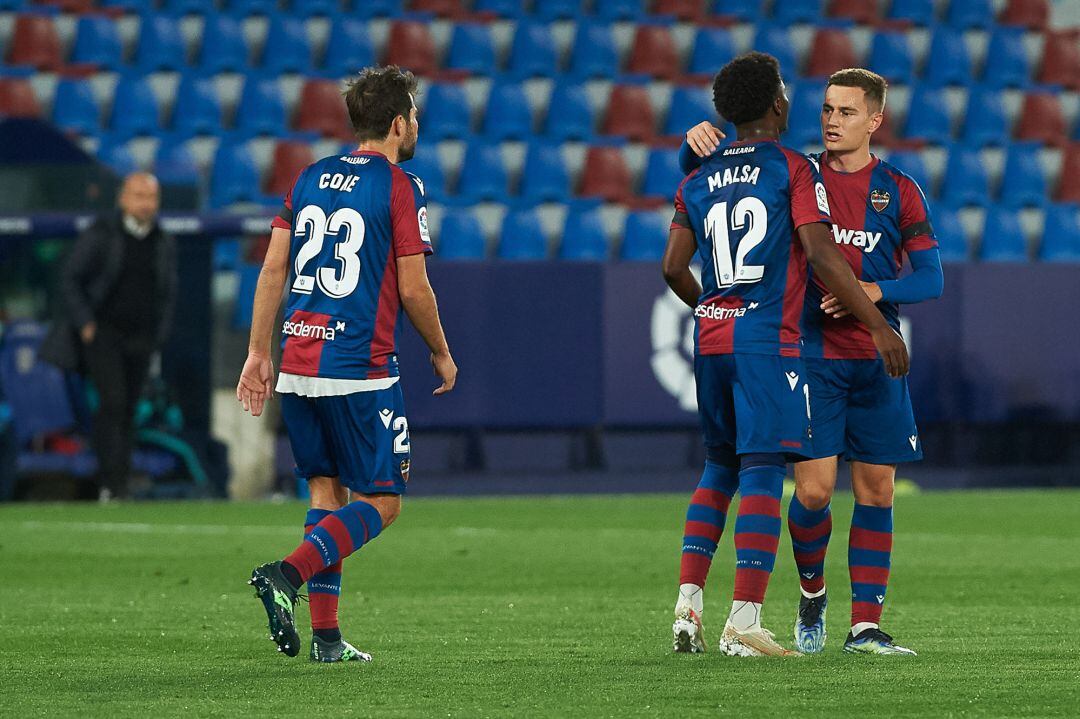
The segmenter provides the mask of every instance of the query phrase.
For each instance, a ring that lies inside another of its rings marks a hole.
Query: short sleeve
[[[795,227],[818,222],[832,223],[825,185],[820,172],[812,161],[802,154],[784,149],[789,168],[790,200],[792,220]]]
[[[293,200],[293,195],[303,173],[303,169],[297,175],[285,196],[283,200],[283,205],[278,214],[273,219],[271,223],[271,228],[277,228],[291,231],[294,219]]]
[[[419,254],[430,255],[433,251],[429,232],[424,185],[421,178],[392,166],[391,215],[394,251],[397,257]]]
[[[692,229],[684,197],[684,189],[688,181],[697,174],[698,170],[695,168],[682,180],[676,192],[674,200],[674,215],[671,222],[670,229]]]
[[[928,204],[922,190],[914,180],[902,175],[896,175],[895,178],[900,191],[900,200],[901,204],[900,215],[901,244],[904,251],[908,253],[923,250],[937,248],[938,245],[930,219]]]

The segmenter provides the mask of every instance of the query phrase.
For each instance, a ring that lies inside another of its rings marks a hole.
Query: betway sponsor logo
[[[726,320],[745,316],[746,312],[757,307],[759,303],[753,302],[746,307],[734,308],[715,305],[699,305],[695,308],[694,315],[699,318],[714,320]]]
[[[334,327],[323,326],[308,323],[304,319],[297,322],[287,320],[283,323],[282,332],[283,335],[298,337],[309,337],[321,340],[334,341],[337,333],[345,331],[345,323],[341,321],[337,321]]]
[[[843,229],[833,225],[832,230],[836,244],[840,244],[849,245],[863,249],[864,252],[868,253],[872,252],[880,241],[881,237],[881,232],[868,232],[861,230],[857,230]]]

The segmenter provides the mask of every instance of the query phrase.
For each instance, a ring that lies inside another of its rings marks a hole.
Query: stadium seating
[[[604,134],[624,137],[634,141],[647,141],[655,136],[656,121],[647,86],[640,84],[624,84],[613,87],[602,130]]]
[[[122,59],[122,45],[117,24],[107,17],[87,15],[79,18],[74,44],[71,54],[71,62],[96,65],[104,69],[114,70],[120,66]]]
[[[978,88],[970,92],[962,139],[965,143],[973,147],[982,147],[988,145],[1003,145],[1009,137],[1009,125],[1003,101],[999,92],[986,88]]]
[[[725,64],[735,56],[735,48],[730,31],[726,28],[717,28],[703,27],[698,29],[692,49],[687,71],[694,74],[713,75]]]
[[[1050,18],[1050,0],[1009,0],[998,18],[999,22],[1006,25],[1023,27],[1032,30],[1044,30]]]
[[[627,69],[629,73],[648,75],[658,78],[669,79],[677,77],[681,72],[682,61],[673,36],[665,25],[640,25],[637,29],[629,59]]]
[[[503,18],[520,18],[524,13],[524,0],[476,0],[473,6],[473,12],[480,15],[494,15]]]
[[[63,79],[58,82],[54,97],[52,112],[52,122],[63,129],[85,135],[96,135],[99,131],[99,110],[90,83],[84,80],[74,79]]]
[[[587,153],[579,193],[582,197],[598,197],[610,202],[619,202],[628,199],[633,185],[633,178],[619,147],[615,146],[592,146]]]
[[[670,221],[658,212],[639,211],[627,213],[623,240],[620,250],[620,258],[624,260],[655,262],[659,261],[663,254]]]
[[[249,75],[245,83],[236,112],[235,127],[239,130],[252,134],[262,134],[281,137],[286,131],[286,114],[284,102],[278,82],[273,79],[262,78],[256,75]]]
[[[950,0],[946,17],[947,22],[955,28],[964,29],[976,28],[985,29],[992,24],[994,17],[993,5],[992,0]]]
[[[308,81],[303,85],[297,105],[295,128],[300,131],[316,133],[325,137],[343,140],[351,140],[354,135],[338,81],[313,79]]]
[[[140,19],[140,32],[137,49],[134,59],[135,65],[143,72],[166,71],[178,71],[186,66],[186,50],[180,30],[179,19],[165,15],[148,13]]]
[[[525,158],[519,192],[522,199],[530,203],[566,201],[570,196],[570,177],[559,146],[538,140],[530,143]]]
[[[921,154],[913,151],[898,151],[890,154],[887,161],[898,169],[913,179],[928,197],[933,194],[929,175]]]
[[[521,78],[538,76],[549,77],[556,74],[558,67],[558,54],[549,26],[539,22],[524,21],[518,24],[514,34],[509,59],[509,71],[513,76]]]
[[[801,146],[820,143],[821,137],[821,111],[825,88],[825,83],[807,81],[799,84],[790,98],[791,102],[789,117],[789,128],[784,141],[795,146]]]
[[[1046,180],[1039,158],[1039,144],[1035,142],[1020,142],[1011,144],[1006,155],[1003,177],[998,194],[998,203],[1005,207],[1014,209],[1031,206],[1041,206],[1046,200]]]
[[[952,136],[951,121],[946,111],[947,103],[943,89],[926,85],[918,85],[912,93],[905,123],[904,136],[910,139],[915,139],[937,144],[947,144]]]
[[[1046,32],[1042,63],[1038,75],[1038,82],[1047,85],[1059,85],[1072,90],[1080,90],[1080,29],[1074,29]]]
[[[593,21],[580,21],[577,27],[570,62],[570,72],[577,77],[583,79],[599,77],[612,77],[617,73],[619,60],[614,38],[610,25]]]
[[[914,58],[908,43],[906,34],[898,31],[889,31],[876,33],[872,42],[867,66],[873,69],[892,83],[910,83],[914,74]]]
[[[607,259],[609,252],[608,242],[599,209],[595,208],[572,208],[567,214],[565,221],[562,242],[559,248],[558,257],[564,260],[587,261],[601,261]]]
[[[308,143],[295,141],[280,141],[275,144],[272,162],[272,169],[265,188],[266,193],[271,196],[284,197],[291,189],[299,173],[316,159]]]
[[[153,170],[161,183],[165,185],[181,185],[194,186],[200,182],[200,174],[198,166],[190,149],[186,143],[168,142],[160,142],[155,155]]]
[[[205,16],[198,66],[203,73],[212,74],[229,71],[240,72],[248,67],[248,48],[240,23],[236,18],[225,15],[209,14]]]
[[[1013,210],[1001,207],[992,207],[985,214],[984,227],[979,254],[980,259],[985,261],[1006,262],[1022,262],[1027,260],[1027,249],[1018,214]]]
[[[437,249],[440,259],[451,260],[479,260],[485,257],[485,241],[479,221],[469,210],[457,208],[447,210],[442,220],[439,232]]]
[[[593,11],[599,18],[610,21],[625,20],[637,20],[643,17],[645,0],[594,0]]]
[[[544,126],[544,134],[553,140],[561,141],[570,140],[587,140],[593,136],[595,123],[594,112],[584,85],[574,82],[564,80],[555,85],[549,103]]]
[[[7,62],[12,65],[26,65],[45,71],[56,70],[63,64],[61,40],[52,18],[44,15],[28,14],[20,14],[16,16],[8,52]]]
[[[249,148],[243,143],[222,142],[216,151],[210,182],[210,203],[212,207],[221,208],[236,202],[258,202],[264,199],[258,191],[260,185],[258,169]]]
[[[1060,146],[1065,144],[1067,137],[1067,123],[1057,94],[1049,91],[1029,92],[1025,97],[1020,112],[1016,130],[1016,137],[1020,140],[1033,140],[1044,144]]]
[[[496,201],[505,199],[508,193],[508,177],[499,145],[490,143],[486,139],[476,138],[468,143],[456,193],[466,202]]]
[[[937,86],[970,84],[972,76],[971,60],[961,32],[954,28],[939,26],[933,34],[928,55],[924,65],[923,76],[925,82]]]
[[[329,77],[336,78],[344,77],[356,72],[357,68],[372,66],[375,62],[375,54],[366,22],[352,18],[339,18],[333,22],[321,62],[321,71]]]
[[[987,172],[977,150],[967,147],[956,145],[950,152],[940,195],[943,202],[952,207],[959,207],[972,205],[983,206],[989,204],[989,193]]]
[[[880,18],[880,8],[879,3],[862,0],[829,0],[828,5],[828,13],[830,17],[847,19],[862,25],[871,25],[877,23]]]
[[[483,24],[459,24],[455,25],[451,38],[446,67],[453,69],[462,70],[478,74],[482,74],[491,70],[495,67],[495,54],[493,42],[488,25]]]
[[[391,25],[387,46],[386,63],[396,64],[420,75],[430,75],[436,67],[436,46],[425,23],[414,20],[398,20]]]
[[[377,18],[394,18],[402,16],[404,13],[403,0],[364,0],[364,2],[357,2],[353,3],[352,10],[353,14],[362,19]]]
[[[932,209],[932,220],[936,238],[938,243],[941,260],[948,262],[961,262],[970,258],[970,251],[963,227],[956,210],[946,207],[937,207]]]
[[[127,137],[138,135],[156,134],[160,128],[159,111],[157,100],[149,84],[144,78],[137,75],[130,75],[121,78],[116,86],[109,125],[110,129],[118,136]]]
[[[776,57],[780,65],[782,75],[788,79],[796,77],[799,69],[794,46],[786,25],[759,25],[752,45],[752,49],[772,55]]]
[[[993,31],[990,38],[982,78],[984,84],[994,87],[1021,87],[1027,83],[1030,75],[1027,58],[1023,43],[1023,31],[1017,28],[999,27]]]
[[[186,75],[179,85],[173,110],[171,125],[173,131],[183,135],[210,134],[220,130],[222,119],[222,108],[216,94],[212,80],[192,75]]]
[[[691,127],[704,121],[718,122],[717,114],[713,105],[711,90],[694,86],[687,87],[676,87],[673,92],[667,117],[664,126],[664,135],[681,136]]]
[[[675,193],[684,178],[684,174],[679,166],[677,150],[653,149],[649,153],[644,174],[644,179],[640,194],[646,197],[661,197],[670,202],[674,199]]]
[[[921,26],[930,25],[934,20],[935,13],[934,6],[934,0],[892,0],[887,18],[895,20],[905,20]]]
[[[1057,201],[1080,203],[1080,182],[1075,181],[1080,175],[1080,142],[1073,142],[1065,148],[1059,185],[1054,196]]]
[[[756,22],[766,15],[764,11],[765,0],[716,0],[713,9],[713,13],[720,16],[727,16],[744,21]]]
[[[0,77],[0,116],[15,117],[40,117],[42,112],[32,87],[27,79],[15,77],[11,78]]]
[[[493,141],[514,140],[525,140],[532,136],[533,117],[528,98],[522,86],[515,82],[493,84],[489,95],[482,128],[483,135]]]
[[[99,160],[114,171],[117,175],[122,176],[129,174],[138,168],[133,155],[127,144],[117,141],[113,138],[103,137],[96,154]]]
[[[786,25],[814,22],[822,16],[824,4],[823,0],[784,0],[784,2],[774,3],[772,10],[772,18],[775,23]]]
[[[858,63],[852,43],[846,31],[841,29],[826,28],[818,30],[813,39],[805,74],[809,78],[826,78],[840,69],[856,67]],[[784,7],[789,4],[783,3]]]
[[[1047,208],[1039,252],[1039,258],[1048,261],[1080,262],[1080,207],[1076,204],[1055,204]]]
[[[470,135],[471,120],[468,101],[463,85],[458,83],[440,83],[431,86],[425,93],[423,112],[420,119],[421,131],[427,141],[453,138],[460,139]]]
[[[543,233],[540,219],[535,211],[522,209],[509,211],[503,219],[497,253],[498,259],[511,260],[540,260],[548,257],[547,241]]]
[[[403,166],[405,170],[416,175],[423,181],[425,198],[429,201],[441,201],[445,194],[445,176],[437,157],[437,153],[431,149],[427,149],[421,144],[417,149],[415,156]]]
[[[279,15],[274,15],[270,21],[267,36],[262,51],[261,70],[270,75],[276,75],[287,72],[304,73],[311,72],[313,66],[312,59],[312,49],[308,41],[304,21],[298,18]]]
[[[583,0],[544,0],[544,2],[534,4],[534,10],[537,18],[543,21],[548,21],[573,18],[583,16],[582,10]]]

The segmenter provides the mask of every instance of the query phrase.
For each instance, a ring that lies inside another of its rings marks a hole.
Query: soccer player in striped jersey
[[[305,520],[304,541],[284,559],[255,568],[250,579],[267,613],[272,638],[283,653],[295,657],[300,647],[293,614],[299,588],[308,584],[313,632],[310,659],[323,662],[368,661],[372,658],[341,639],[337,616],[343,560],[386,530],[399,514],[410,471],[410,444],[394,339],[402,308],[430,349],[432,365],[441,382],[434,395],[452,391],[458,373],[445,338],[424,262],[431,250],[422,180],[396,166],[414,155],[418,131],[414,98],[417,83],[412,74],[392,66],[364,69],[346,90],[345,101],[360,145],[355,152],[323,158],[301,171],[274,221],[270,244],[256,290],[248,357],[238,383],[237,398],[257,417],[272,394],[274,373],[269,350],[282,292],[288,287],[282,346],[281,372],[276,385],[299,476],[308,481],[312,504]]]
[[[843,647],[847,652],[910,656],[916,653],[895,643],[879,626],[891,562],[893,497],[897,462],[918,461],[922,456],[906,380],[888,378],[867,331],[838,298],[811,281],[802,319],[813,412],[814,459],[796,464],[796,492],[789,509],[789,525],[802,593],[795,629],[796,643],[803,652],[820,652],[824,646],[827,598],[822,569],[832,526],[830,503],[835,486],[838,458],[842,453],[849,462],[856,503],[849,538],[848,560],[852,591],[851,628]],[[871,136],[882,124],[888,83],[879,75],[864,69],[846,69],[831,75],[822,107],[821,122],[825,151],[815,158],[819,162],[832,212],[834,237],[869,298],[877,304],[893,328],[899,331],[899,305],[937,298],[943,290],[943,275],[926,199],[915,180],[869,152]],[[706,122],[690,130],[682,155],[685,171],[697,165],[690,150],[708,155],[718,143],[717,130]],[[899,278],[905,253],[913,270],[907,277]]]
[[[706,468],[688,509],[673,630],[675,651],[692,652],[705,650],[701,624],[703,587],[733,493],[742,494],[734,530],[737,557],[732,608],[719,643],[723,652],[743,656],[799,654],[783,648],[761,624],[761,610],[780,535],[780,499],[787,460],[812,457],[808,392],[802,363],[799,322],[806,293],[807,265],[865,324],[894,376],[907,372],[907,353],[902,341],[861,289],[832,239],[828,203],[818,170],[808,157],[778,144],[779,136],[786,129],[789,106],[775,57],[752,51],[733,60],[716,75],[713,98],[718,112],[737,126],[736,144],[710,157],[687,176],[676,193],[674,214],[662,268],[668,285],[695,313],[695,371],[699,408],[706,449]],[[696,253],[703,263],[700,283],[688,267]]]

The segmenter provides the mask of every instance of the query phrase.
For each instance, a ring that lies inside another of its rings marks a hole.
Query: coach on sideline
[[[58,317],[41,350],[41,358],[65,369],[82,371],[95,385],[100,400],[93,423],[93,443],[99,466],[99,481],[102,499],[127,495],[134,435],[133,421],[135,407],[146,381],[152,356],[160,350],[167,338],[175,303],[177,282],[175,241],[162,230],[157,220],[160,203],[160,187],[154,175],[138,171],[126,177],[121,188],[117,210],[101,215],[76,241],[62,269]]]

